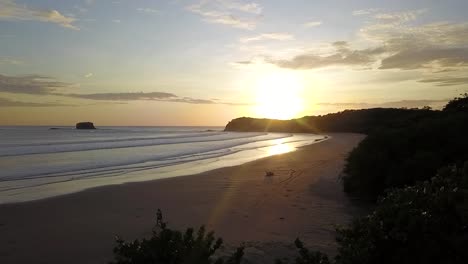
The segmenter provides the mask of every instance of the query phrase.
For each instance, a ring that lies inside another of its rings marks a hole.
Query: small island
[[[76,129],[96,129],[93,123],[91,122],[80,122],[76,124]]]

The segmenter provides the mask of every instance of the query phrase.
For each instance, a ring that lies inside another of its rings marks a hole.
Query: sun
[[[260,117],[278,119],[289,119],[297,117],[303,110],[303,101],[301,97],[301,93],[304,87],[302,79],[297,73],[280,71],[267,74],[258,79],[256,85],[256,114]]]

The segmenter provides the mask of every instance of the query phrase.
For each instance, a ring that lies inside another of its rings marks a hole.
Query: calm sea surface
[[[34,200],[70,193],[99,186],[174,177],[192,174],[227,166],[237,165],[257,159],[294,150],[299,147],[313,143],[325,137],[320,135],[276,133],[251,133],[223,132],[221,127],[106,127],[95,130],[77,130],[73,128],[61,127],[52,130],[47,127],[0,127],[0,203],[7,203]]]

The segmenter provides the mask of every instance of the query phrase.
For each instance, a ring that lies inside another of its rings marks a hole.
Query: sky
[[[205,125],[222,126],[232,119],[243,116],[286,119],[312,115],[320,115],[350,109],[378,107],[403,107],[412,108],[429,106],[439,110],[448,100],[468,91],[468,0],[418,0],[408,1],[334,0],[326,1],[304,0],[69,0],[0,0],[0,125],[72,125],[81,121],[93,121],[97,126],[116,125],[149,126],[170,125]]]

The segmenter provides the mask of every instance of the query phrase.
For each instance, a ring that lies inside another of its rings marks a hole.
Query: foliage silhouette
[[[432,111],[429,109],[406,109],[384,108],[374,108],[372,109],[350,110],[319,116],[306,116],[298,119],[286,120],[263,119],[243,117],[232,120],[225,126],[225,131],[257,131],[284,132],[311,133],[338,132],[369,133],[380,128],[391,127],[402,127],[422,119],[431,117],[437,114],[437,111]]]
[[[222,246],[223,242],[221,238],[215,239],[213,232],[206,233],[205,229],[202,225],[195,234],[193,228],[188,228],[184,233],[175,230],[169,229],[163,219],[162,212],[158,208],[157,215],[156,224],[149,239],[136,240],[132,242],[127,242],[119,237],[116,238],[116,245],[114,249],[114,261],[109,262],[113,264],[151,264],[155,263],[162,264],[238,264],[242,261],[244,247],[240,247],[229,257],[215,259],[214,255],[218,249]]]
[[[454,98],[453,100],[449,101],[447,105],[444,107],[444,111],[468,111],[468,93],[464,93],[466,94],[462,94],[461,97]]]
[[[355,219],[349,226],[337,229],[338,252],[333,261],[329,261],[328,257],[320,252],[309,252],[297,238],[296,243],[299,253],[294,264],[371,264],[375,263],[384,264],[409,264],[420,263],[457,264],[468,263],[468,254],[467,250],[468,242],[468,161],[463,167],[449,166],[440,170],[436,176],[428,180],[409,187],[392,189],[380,200],[375,209],[367,216]],[[277,261],[277,264],[286,264],[289,262]]]
[[[344,172],[343,182],[345,191],[351,194],[375,200],[388,188],[401,187],[414,184],[415,182],[429,179],[430,175],[434,175],[438,168],[454,163],[460,165],[463,161],[468,159],[468,141],[466,137],[468,133],[468,112],[460,105],[467,104],[468,97],[456,98],[449,103],[444,111],[434,111],[430,116],[408,122],[403,126],[389,126],[374,130],[352,151],[348,157]]]
[[[462,168],[451,166],[440,170],[436,177],[412,186],[389,191],[385,197],[381,199],[373,212],[365,217],[357,219],[348,227],[337,230],[338,254],[335,259],[337,264],[353,264],[380,263],[384,264],[403,263],[468,263],[468,254],[467,250],[468,242],[468,163]]]
[[[299,255],[295,260],[294,264],[330,264],[330,262],[327,255],[318,251],[315,251],[311,252],[306,248],[305,248],[303,243],[302,242],[302,241],[297,238],[294,243],[295,243],[295,245],[298,250]],[[290,263],[286,260],[287,261],[281,260],[276,260],[276,264],[287,264]]]

